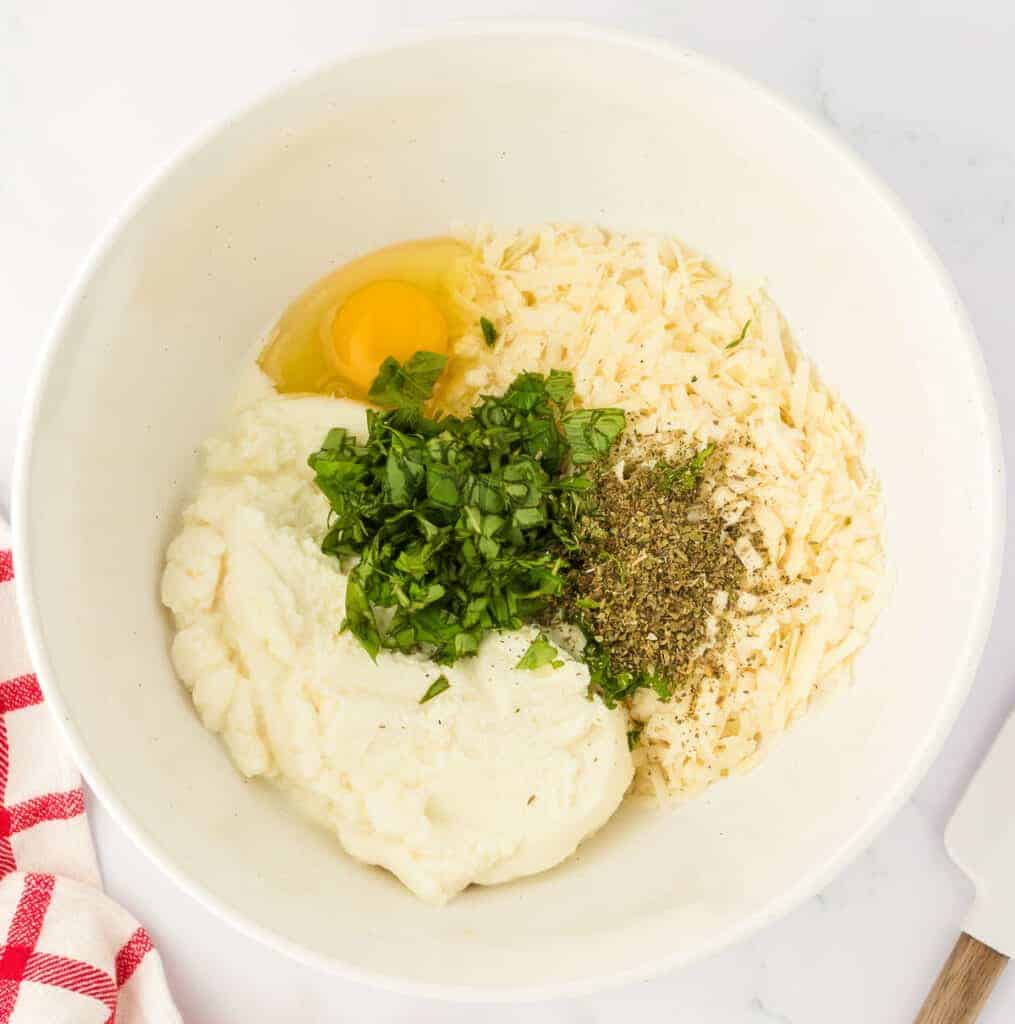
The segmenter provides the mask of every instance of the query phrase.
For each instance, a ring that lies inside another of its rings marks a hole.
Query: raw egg
[[[403,362],[420,349],[448,355],[452,340],[466,325],[459,298],[473,255],[468,245],[456,239],[446,237],[405,242],[370,253],[341,267],[312,285],[287,308],[272,332],[258,362],[280,393],[314,392],[365,399],[382,362],[390,355]]]

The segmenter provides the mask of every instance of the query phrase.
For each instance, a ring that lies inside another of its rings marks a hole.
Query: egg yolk
[[[257,362],[280,394],[331,394],[364,401],[384,359],[390,355],[403,363],[420,349],[450,355],[454,339],[475,322],[471,306],[463,306],[463,297],[473,293],[476,255],[467,244],[455,238],[441,237],[406,241],[361,255],[311,284],[285,310],[272,329]],[[452,358],[435,394],[466,367],[460,358]]]
[[[332,355],[337,373],[364,397],[378,373],[381,364],[389,355],[402,363],[421,350],[444,354],[448,353],[449,329],[445,316],[431,297],[419,287],[402,281],[382,280],[367,285],[354,292],[340,307],[334,317],[331,332]]]

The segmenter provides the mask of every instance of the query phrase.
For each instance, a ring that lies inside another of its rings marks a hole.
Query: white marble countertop
[[[1015,346],[1012,334],[1012,269],[1015,264],[1015,147],[1010,104],[1015,92],[1015,8],[1006,0],[892,0],[685,2],[432,0],[428,3],[310,0],[258,5],[237,0],[176,0],[171,4],[102,0],[73,4],[35,0],[1,0],[0,5],[0,413],[0,509],[8,502],[14,433],[29,370],[60,294],[94,238],[131,190],[191,134],[273,83],[376,39],[394,27],[480,14],[579,17],[668,37],[726,61],[797,101],[837,129],[901,196],[941,254],[965,299],[985,351],[1006,437],[1015,437]],[[914,797],[871,847],[825,891],[758,936],[696,967],[594,998],[539,1004],[524,1010],[525,1019],[563,1024],[611,1020],[624,1011],[651,1022],[869,1024],[910,1021],[962,924],[972,889],[943,852],[942,826],[1015,694],[1015,630],[1003,627],[1015,614],[1015,549],[1009,547],[995,627],[973,692],[943,752]],[[92,816],[108,888],[147,924],[164,956],[181,1009],[189,1022],[472,1021],[476,1008],[417,1001],[341,981],[287,962],[225,926],[163,879],[94,802]],[[1001,983],[982,1019],[989,1024],[1015,1020],[1015,969]],[[516,1020],[521,1010],[503,1006],[482,1011],[489,1022]]]

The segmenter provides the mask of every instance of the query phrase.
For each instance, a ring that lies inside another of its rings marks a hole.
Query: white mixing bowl
[[[1003,517],[998,430],[983,364],[956,295],[926,243],[889,194],[827,133],[753,83],[704,59],[664,45],[593,30],[514,24],[454,31],[342,62],[258,104],[191,147],[134,200],[93,255],[59,315],[31,396],[21,441],[14,505],[22,608],[38,674],[88,780],[124,828],[187,891],[242,929],[308,962],[389,987],[447,997],[522,998],[581,991],[658,972],[729,944],[812,894],[864,846],[913,788],[942,741],[973,678],[998,580]],[[167,657],[168,624],[157,597],[163,552],[196,476],[199,443],[214,429],[254,341],[294,295],[325,271],[365,250],[486,219],[509,224],[557,219],[674,233],[738,274],[765,278],[801,343],[867,426],[870,461],[884,481],[896,593],[860,663],[856,685],[794,728],[757,772],[719,785],[683,809],[624,810],[572,860],[544,875],[499,888],[475,889],[442,910],[419,903],[388,875],[353,862],[263,785],[242,782],[218,741],[201,727]]]

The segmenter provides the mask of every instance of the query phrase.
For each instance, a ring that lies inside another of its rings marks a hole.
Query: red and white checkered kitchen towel
[[[7,525],[0,519],[0,1024],[178,1024],[181,1020],[170,995],[160,959],[145,931],[125,910],[104,895],[86,818],[81,780],[60,739],[29,663],[15,607],[14,572]]]

